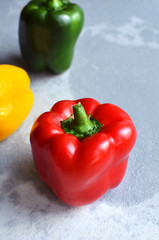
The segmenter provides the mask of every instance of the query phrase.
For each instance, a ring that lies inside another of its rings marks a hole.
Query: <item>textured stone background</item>
[[[159,1],[137,0],[130,1],[122,0],[93,1],[76,0],[85,11],[85,24],[77,44],[73,63],[70,70],[59,76],[54,76],[49,73],[39,74],[33,74],[28,71],[31,81],[31,86],[35,97],[33,109],[25,121],[17,131],[7,139],[0,143],[0,240],[6,240],[40,240],[103,240],[107,239],[116,240],[120,239],[137,240],[159,240],[159,234],[159,126],[158,122],[159,116],[159,20],[158,10]],[[40,180],[35,170],[32,158],[29,140],[29,133],[33,123],[39,114],[50,109],[55,102],[62,99],[76,99],[83,97],[92,97],[98,99],[101,103],[108,102],[114,103],[124,109],[131,116],[137,128],[138,138],[135,146],[130,156],[127,172],[120,186],[108,192],[98,201],[90,205],[79,208],[72,208],[62,204]],[[18,24],[20,11],[27,1],[17,0],[0,1],[0,64],[7,63],[12,64],[26,68],[20,54],[18,42]]]

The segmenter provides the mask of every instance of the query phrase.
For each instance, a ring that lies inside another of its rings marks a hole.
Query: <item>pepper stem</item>
[[[78,103],[77,104],[73,106],[73,110],[74,120],[73,120],[71,125],[70,127],[79,133],[80,133],[84,134],[93,129],[93,125],[86,113],[84,108],[80,102]]]
[[[48,7],[52,8],[56,10],[62,7],[63,6],[63,2],[60,0],[48,0]]]
[[[103,125],[97,120],[93,118],[90,114],[88,116],[86,113],[84,108],[80,102],[73,106],[73,115],[63,121],[61,121],[61,125],[65,133],[71,134],[77,137],[78,138],[83,138],[87,136],[89,136],[98,132]]]

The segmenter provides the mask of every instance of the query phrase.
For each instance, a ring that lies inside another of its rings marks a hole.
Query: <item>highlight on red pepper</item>
[[[77,100],[65,100],[57,102],[50,111],[42,114],[35,122],[31,131],[30,138],[34,162],[38,173],[45,184],[49,186],[60,200],[69,205],[74,206],[80,206],[92,203],[103,196],[109,189],[114,188],[119,185],[125,174],[128,162],[129,154],[135,143],[137,135],[136,129],[131,119],[127,113],[120,108],[112,104],[107,103],[101,104],[96,100],[91,98],[84,98]]]

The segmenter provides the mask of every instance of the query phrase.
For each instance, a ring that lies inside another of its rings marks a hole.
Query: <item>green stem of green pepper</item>
[[[63,2],[60,0],[48,0],[47,3],[48,1],[48,6],[49,8],[53,8],[53,9],[57,10],[63,6]]]

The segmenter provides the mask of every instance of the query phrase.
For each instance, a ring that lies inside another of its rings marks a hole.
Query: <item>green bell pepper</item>
[[[75,44],[80,33],[82,29],[84,20],[84,14],[81,8],[76,4],[71,3],[67,0],[32,0],[23,8],[20,16],[19,27],[19,41],[21,52],[26,63],[31,70],[37,72],[41,72],[47,69],[49,69],[55,73],[59,74],[67,70],[71,65],[73,59],[74,49]]]

